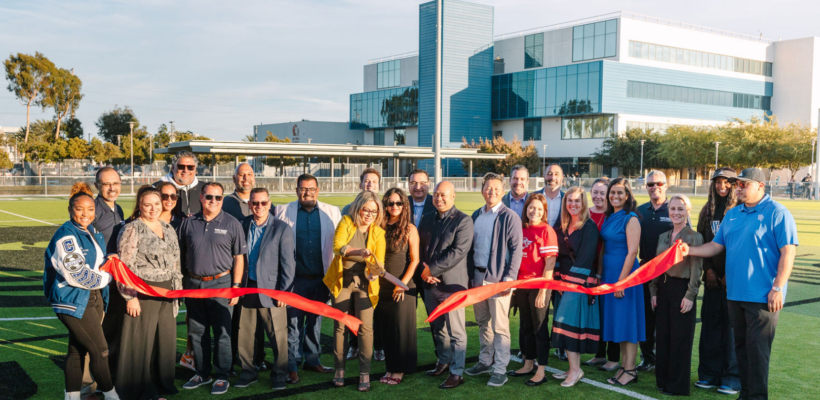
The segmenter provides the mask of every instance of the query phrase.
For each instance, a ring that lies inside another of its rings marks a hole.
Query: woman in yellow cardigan
[[[379,287],[378,276],[371,275],[366,261],[373,263],[377,260],[383,266],[386,246],[384,230],[380,227],[383,216],[382,203],[374,192],[364,191],[359,194],[351,205],[349,215],[345,215],[337,227],[334,239],[334,258],[326,273],[324,280],[332,295],[332,304],[335,309],[348,313],[352,303],[355,314],[362,322],[358,332],[360,376],[359,391],[365,392],[370,390],[369,374],[373,348],[373,313],[378,301]],[[345,338],[345,326],[336,320],[334,327],[334,359],[335,375],[332,381],[336,387],[344,386],[344,371],[348,344]]]

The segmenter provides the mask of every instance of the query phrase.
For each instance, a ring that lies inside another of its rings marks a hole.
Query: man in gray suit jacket
[[[290,226],[270,214],[271,202],[266,188],[256,188],[251,191],[249,203],[253,214],[244,219],[243,226],[249,249],[247,256],[248,273],[243,280],[243,287],[271,289],[281,291],[291,291],[295,273],[295,250],[294,237]],[[243,295],[240,304],[242,309],[238,334],[238,354],[242,372],[240,378],[236,383],[236,387],[246,387],[257,381],[258,369],[254,362],[254,339],[258,324],[262,325],[275,352],[275,361],[271,377],[274,391],[286,388],[285,382],[288,372],[288,319],[285,304],[262,294]]]
[[[419,226],[420,246],[419,251],[423,267],[421,276],[424,281],[425,303],[428,314],[455,292],[467,289],[469,285],[467,258],[473,239],[473,223],[471,218],[454,207],[455,193],[454,185],[447,181],[443,181],[436,186],[432,201],[438,211],[424,215]],[[450,375],[440,388],[454,388],[464,383],[462,375],[464,371],[467,341],[465,310],[462,308],[446,314],[431,322],[438,359],[434,369],[426,373],[430,376],[439,376],[449,369]]]

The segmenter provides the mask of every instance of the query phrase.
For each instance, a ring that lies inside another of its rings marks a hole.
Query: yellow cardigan
[[[335,255],[325,275],[323,281],[330,290],[334,298],[337,298],[343,287],[343,257],[340,250],[349,243],[355,233],[357,228],[350,216],[345,215],[338,225],[335,232],[333,251]],[[386,247],[385,232],[382,228],[374,224],[370,226],[367,241],[367,248],[382,264],[384,263]],[[378,303],[379,293],[379,279],[369,282],[368,294],[374,309]]]

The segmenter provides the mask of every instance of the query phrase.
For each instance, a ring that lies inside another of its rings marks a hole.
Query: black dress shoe
[[[534,375],[535,373],[536,368],[532,368],[530,371],[523,373],[518,373],[517,371],[513,370],[507,371],[507,376],[514,377],[527,376]]]
[[[539,381],[534,381],[531,379],[527,380],[525,383],[525,385],[532,387],[541,385],[542,384],[546,383],[548,379],[546,375]]]
[[[433,377],[440,376],[445,372],[449,370],[449,364],[442,364],[437,362],[435,368],[426,372],[427,377],[428,376],[432,376]]]
[[[443,389],[448,389],[455,388],[461,385],[465,382],[464,381],[463,377],[459,375],[450,374],[446,381],[442,383],[439,387]]]
[[[660,392],[664,395],[669,396],[678,396],[674,393],[670,392],[665,389],[664,389]]]
[[[644,360],[644,361],[639,364],[636,368],[637,371],[641,372],[654,371],[656,367],[654,363],[648,362]]]

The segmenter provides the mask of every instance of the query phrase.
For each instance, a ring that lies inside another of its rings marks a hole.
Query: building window
[[[375,129],[374,132],[374,145],[383,146],[385,142],[385,130],[383,129]]]
[[[729,107],[754,109],[770,111],[770,96],[766,96],[728,92],[704,89],[675,86],[633,81],[627,81],[627,97],[655,100],[668,101]]]
[[[763,61],[752,60],[728,56],[652,44],[634,41],[629,41],[628,55],[631,57],[706,68],[767,76],[772,77],[772,63]],[[673,53],[675,56],[666,56]]]
[[[504,59],[502,58],[497,58],[494,60],[493,67],[493,73],[494,75],[503,74],[504,72],[505,66]]]
[[[528,141],[530,140],[537,141],[541,141],[541,134],[542,122],[540,118],[536,119],[524,119],[524,141]]]
[[[365,129],[414,126],[418,125],[418,86],[398,88],[355,94],[350,95],[350,129]]]
[[[377,88],[380,89],[400,86],[400,66],[401,60],[395,60],[379,63],[377,67],[377,77],[378,81]]]
[[[562,139],[597,139],[614,137],[616,133],[614,121],[614,115],[599,115],[595,116],[575,117],[562,118]]]
[[[647,131],[654,131],[663,134],[667,133],[668,128],[680,126],[676,124],[655,123],[628,121],[626,125],[627,130],[634,130],[632,129]]]
[[[542,67],[543,63],[543,41],[544,33],[538,33],[536,34],[525,36],[525,69]]]
[[[617,19],[615,19],[573,27],[573,62],[583,61],[616,56],[617,40]]]
[[[492,119],[516,119],[557,116],[562,115],[591,114],[600,113],[600,104],[602,61],[578,64],[559,67],[538,69],[502,75],[492,76],[492,96],[491,115]]]
[[[493,134],[494,139],[502,138],[503,136],[503,131],[494,131]]]
[[[406,130],[397,128],[395,129],[394,130],[394,141],[395,145],[405,145],[406,143]]]

